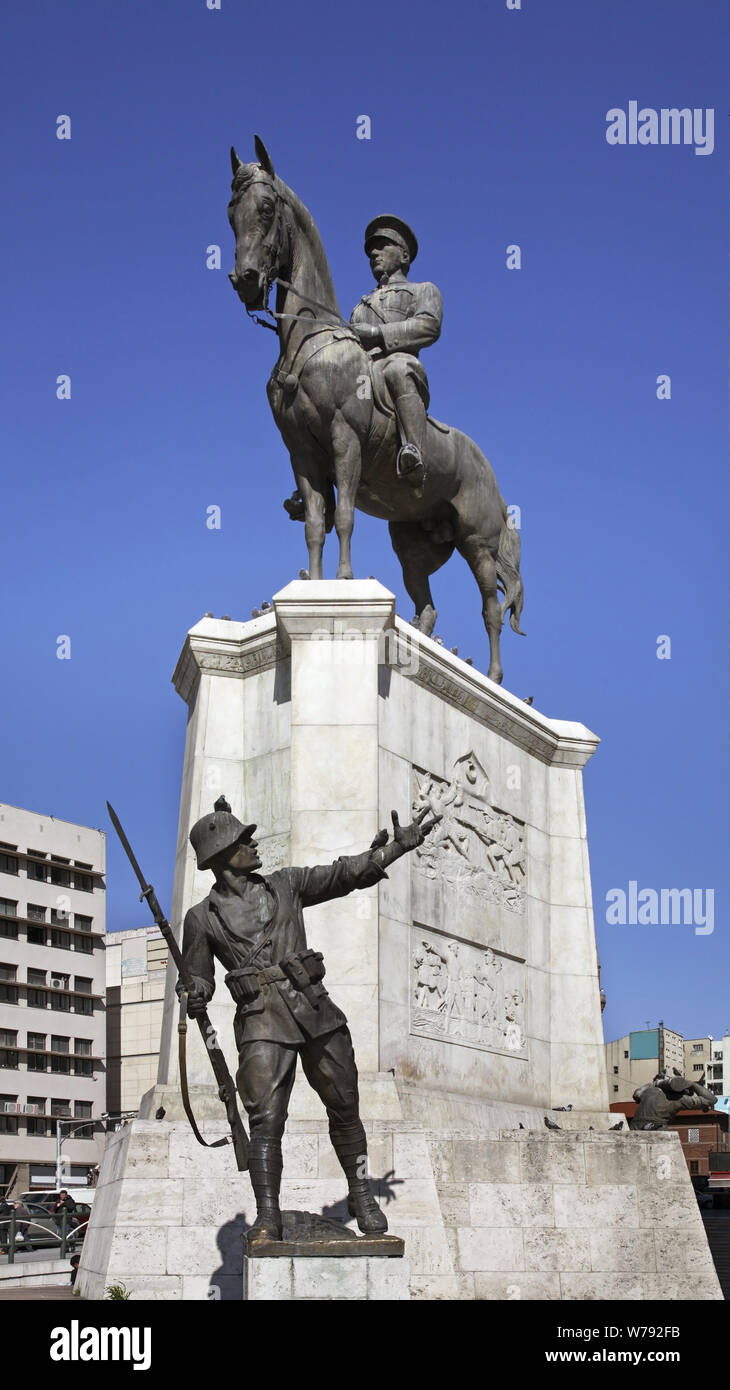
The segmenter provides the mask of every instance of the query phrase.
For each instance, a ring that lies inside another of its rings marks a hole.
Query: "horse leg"
[[[351,424],[340,415],[334,422],[331,435],[337,496],[334,521],[340,548],[336,579],[354,579],[351,563],[351,539],[353,530],[355,499],[360,482],[362,464],[361,443]]]
[[[467,562],[477,581],[482,597],[482,612],[489,641],[490,655],[488,678],[498,683],[502,683],[503,673],[500,654],[500,637],[502,626],[502,615],[497,586],[496,558],[486,540],[480,536],[472,533],[457,540],[457,548]]]
[[[413,625],[426,635],[430,635],[434,628],[437,616],[430,588],[429,576],[449,559],[454,547],[453,542],[436,542],[419,522],[389,522],[389,530],[394,550],[401,564],[405,587],[415,606],[416,613]]]
[[[295,469],[298,489],[301,495],[304,507],[304,518],[305,538],[309,559],[309,574],[311,580],[322,580],[322,559],[326,528],[325,507],[325,498],[322,492],[313,486],[307,475],[297,474]]]

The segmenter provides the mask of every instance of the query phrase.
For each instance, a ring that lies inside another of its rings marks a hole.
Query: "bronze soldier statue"
[[[358,1079],[351,1038],[344,1013],[333,1003],[322,982],[325,971],[322,954],[307,948],[302,909],[370,886],[385,878],[388,865],[423,842],[436,820],[425,820],[426,807],[408,827],[402,827],[393,811],[393,840],[382,830],[367,852],[341,857],[332,864],[307,868],[286,868],[261,876],[254,824],[242,824],[221,796],[213,812],[196,822],[189,834],[199,869],[211,869],[216,881],[208,896],[186,913],[182,957],[195,986],[188,996],[188,1013],[198,1015],[214,994],[214,957],[227,968],[225,981],[237,1005],[234,1030],[239,1057],[237,1086],[250,1121],[249,1170],[258,1211],[248,1240],[281,1239],[282,1225],[279,1197],[282,1168],[281,1142],[299,1056],[308,1081],[325,1103],[333,1146],[348,1180],[348,1208],[363,1234],[385,1233],[388,1222],[375,1201],[367,1174],[367,1142],[359,1111]]]
[[[418,244],[412,229],[396,215],[379,215],[366,227],[364,245],[378,289],[360,299],[352,313],[350,321],[373,362],[379,364],[397,416],[401,445],[397,458],[397,473],[416,489],[422,488],[426,476],[423,456],[426,428],[426,417],[430,396],[426,373],[418,358],[420,350],[433,344],[440,335],[442,320],[442,300],[438,288],[430,282],[410,283],[406,274],[418,251]]]
[[[692,1082],[678,1075],[669,1076],[659,1073],[652,1082],[638,1088],[633,1097],[639,1107],[629,1123],[630,1130],[657,1130],[667,1128],[680,1110],[702,1109],[706,1111],[714,1108],[717,1097],[700,1082]]]

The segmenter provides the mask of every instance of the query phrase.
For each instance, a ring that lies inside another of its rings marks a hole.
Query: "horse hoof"
[[[503,671],[501,667],[497,667],[493,669],[490,667],[487,673],[487,678],[498,684],[501,684],[503,680]]]
[[[348,566],[337,569],[336,580],[354,580],[354,575],[352,569]]]

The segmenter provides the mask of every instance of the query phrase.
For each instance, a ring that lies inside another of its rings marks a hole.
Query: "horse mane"
[[[231,184],[232,194],[229,206],[234,204],[256,180],[269,183],[276,195],[281,198],[291,213],[299,232],[307,242],[315,271],[320,280],[325,299],[329,299],[333,307],[339,315],[339,308],[329,265],[322,241],[314,219],[308,209],[291,188],[277,175],[269,175],[258,163],[240,164]]]

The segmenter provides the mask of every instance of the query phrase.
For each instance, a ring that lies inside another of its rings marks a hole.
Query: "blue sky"
[[[672,0],[503,4],[308,4],[223,1],[219,13],[200,0],[31,3],[5,8],[0,26],[2,94],[4,478],[2,748],[0,799],[106,829],[104,798],[115,802],[164,903],[170,896],[186,712],[169,681],[185,632],[205,611],[242,617],[294,577],[305,560],[302,534],[280,508],[293,480],[263,392],[276,341],[246,320],[226,278],[234,250],[226,218],[230,142],[249,160],[254,130],[263,135],[280,173],[311,208],[323,236],[343,312],[371,285],[361,232],[374,213],[391,209],[413,224],[422,243],[417,275],[437,281],[446,302],[443,337],[425,356],[434,413],[473,434],[493,464],[507,501],[521,506],[526,639],[504,634],[505,684],[550,716],[584,721],[603,741],[584,778],[608,1038],[659,1020],[688,1035],[729,1028],[727,907],[727,520],[723,212],[727,149],[725,6]],[[698,157],[691,147],[609,147],[605,112],[628,104],[715,109],[715,153]],[[714,890],[715,932],[697,937],[691,926],[609,926],[604,894],[633,880],[641,887]],[[486,670],[486,646],[475,585],[458,557],[435,578],[439,633]],[[393,587],[403,616],[411,614],[385,524],[357,515],[354,568]],[[109,838],[109,925],[122,928],[143,922],[130,875]],[[223,270],[205,269],[205,247],[223,246]],[[505,247],[521,245],[523,269],[505,269]],[[372,140],[356,140],[357,115],[371,115]],[[222,506],[221,532],[205,528],[208,505]],[[71,141],[56,140],[57,115],[71,115]],[[71,400],[55,399],[58,374],[71,375]],[[670,374],[672,400],[657,400],[656,378]],[[55,658],[58,635],[71,636],[71,661]],[[671,637],[671,660],[656,659],[658,635]]]

